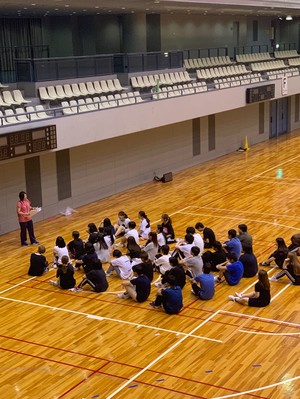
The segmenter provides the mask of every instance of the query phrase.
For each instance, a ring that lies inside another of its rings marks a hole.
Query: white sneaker
[[[50,280],[49,283],[54,286],[58,286],[58,281]]]
[[[269,281],[275,282],[279,281],[278,280],[275,275],[273,276],[270,278],[269,277]]]
[[[160,282],[157,282],[153,284],[157,287],[161,287],[164,285]]]
[[[217,284],[219,281],[219,283],[224,281],[226,279],[224,277],[220,278],[219,276],[215,276],[214,279],[214,280]]]
[[[229,295],[228,298],[230,300],[235,302],[237,298],[234,296],[233,295]]]
[[[241,298],[242,296],[242,294],[237,292],[235,294],[236,297]]]
[[[123,299],[128,299],[129,298],[129,294],[127,292],[123,292],[125,293],[117,294],[117,296],[118,298]]]
[[[108,276],[108,277],[112,275],[112,272],[105,272],[106,276]]]

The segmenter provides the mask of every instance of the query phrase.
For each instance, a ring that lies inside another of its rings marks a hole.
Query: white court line
[[[181,335],[185,337],[190,337],[221,343],[223,343],[223,341],[215,339],[197,335],[192,335],[192,333],[186,333],[162,328],[143,324],[132,322],[101,316],[86,313],[72,310],[64,308],[60,308],[28,301],[19,300],[11,298],[0,296],[0,299],[17,303],[25,304],[39,307],[57,311],[60,311],[73,314],[81,315],[91,319],[95,319],[99,320],[110,321],[118,323],[123,324],[134,326],[138,328],[146,328],[152,330],[161,331],[170,333],[174,334],[178,336]]]
[[[290,283],[288,284],[274,296],[271,298],[271,302],[276,298],[284,291],[292,285],[292,283]]]
[[[220,313],[225,313],[242,317],[259,320],[273,323],[296,327],[300,327],[300,324],[293,323],[275,319],[265,318],[249,314],[245,313],[233,312],[225,310],[220,310]]]
[[[255,180],[254,182],[259,183],[268,184],[272,184],[277,183],[281,185],[285,185],[299,187],[300,184],[292,183],[286,183],[285,181],[281,180],[277,180],[273,181],[273,180],[266,178],[261,177],[257,179],[259,180]]]
[[[259,332],[244,330],[237,330],[240,332],[249,334],[258,335],[263,335],[280,336],[287,336],[296,335],[300,335],[300,332],[293,332],[279,333],[263,332]]]
[[[242,291],[241,290],[241,294],[246,293],[244,292],[248,291],[248,289],[255,285],[258,281],[257,279],[255,282],[250,285]],[[267,270],[267,274],[269,274],[272,270],[276,269],[276,267],[272,267],[268,272]]]
[[[114,397],[131,383],[144,373],[150,368],[164,357],[178,346],[195,332],[209,321],[220,312],[218,310],[197,326],[188,334],[184,337],[183,337],[164,352],[156,358],[146,366],[127,381],[125,382],[116,390],[113,393],[106,397],[106,399],[110,399]]]
[[[271,179],[275,181],[282,182],[283,180],[286,181],[296,181],[300,182],[300,179],[296,178],[289,178],[285,177],[279,178],[275,176],[276,177],[260,176],[259,175],[259,179],[265,180],[269,180]]]
[[[246,181],[249,181],[257,177],[262,175],[263,174],[268,172],[277,168],[280,168],[281,166],[293,161],[299,158],[300,156],[300,155],[293,157],[288,160],[276,165],[277,166],[273,166],[273,167],[263,171],[263,172],[260,173],[253,176],[253,177],[246,179]]]
[[[32,277],[15,285],[10,287],[10,288],[4,290],[0,292],[0,294],[2,294],[10,290],[14,289],[14,288],[26,283],[29,281],[30,281],[36,278],[36,276],[35,276],[33,277]]]
[[[254,392],[260,391],[278,386],[289,383],[296,380],[300,379],[300,376],[298,376],[286,380],[269,385],[258,388],[257,388],[250,390],[228,395],[215,397],[211,398],[212,399],[221,399],[230,398],[234,397],[248,394]]]
[[[271,216],[287,218],[293,218],[291,219],[299,218],[300,220],[300,216],[293,216],[286,214],[278,214],[262,212],[258,212],[245,210],[235,209],[230,209],[215,207],[200,206],[194,205],[192,205],[188,207],[191,208],[195,208],[216,210],[220,211],[224,211],[228,213],[232,212],[232,213],[236,214],[237,213],[254,214],[266,216]]]
[[[243,221],[253,222],[257,223],[261,223],[273,225],[283,227],[296,230],[296,227],[282,224],[275,222],[271,222],[263,220],[259,220],[253,219],[243,218]],[[208,217],[212,217],[220,219],[228,219],[241,220],[241,217],[227,216],[214,215],[205,213],[201,213],[201,215]],[[199,214],[198,212],[197,214],[186,212],[179,212],[182,214],[187,215],[198,216]]]

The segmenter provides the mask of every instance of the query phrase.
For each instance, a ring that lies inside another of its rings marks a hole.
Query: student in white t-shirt
[[[177,243],[175,247],[175,250],[178,254],[179,252],[179,257],[184,258],[190,256],[191,250],[191,249],[193,246],[194,239],[193,235],[189,234],[186,234],[183,242],[183,240],[182,240]]]
[[[170,249],[168,245],[164,245],[161,247],[161,251],[162,255],[157,255],[157,257],[154,262],[155,265],[158,272],[163,275],[167,272],[166,271],[171,269],[171,266],[169,262],[169,258],[171,257],[170,252],[169,254]]]
[[[151,230],[150,225],[150,221],[144,211],[139,211],[138,216],[138,217],[140,220],[140,224],[138,230],[139,236],[144,239],[147,239],[149,234]]]
[[[118,219],[115,225],[114,224],[115,234],[116,237],[121,236],[123,236],[128,229],[130,227],[128,227],[130,220],[130,219],[124,211],[120,211],[118,214]]]
[[[192,234],[194,238],[194,240],[193,245],[198,247],[200,250],[200,254],[202,254],[204,249],[204,241],[202,237],[199,233],[196,233],[196,231],[194,227],[188,227],[186,230],[186,234]]]
[[[167,237],[163,231],[163,226],[160,224],[158,224],[156,229],[158,245],[159,246],[159,250],[163,247],[161,246],[167,245]]]
[[[149,259],[153,262],[155,259],[156,254],[157,256],[158,250],[157,236],[156,232],[150,232],[149,235],[149,237],[144,248],[144,250],[148,255]]]
[[[128,225],[128,230],[125,234],[125,235],[121,240],[122,243],[125,244],[127,240],[127,238],[131,236],[135,238],[136,243],[139,245],[139,236],[138,231],[134,228],[136,228],[136,223],[134,221],[130,221]]]
[[[122,279],[127,279],[131,276],[132,272],[132,269],[130,260],[127,256],[122,254],[120,250],[114,250],[112,256],[113,254],[114,259],[110,261],[110,265],[106,272],[106,275],[110,277],[114,270],[118,276]]]

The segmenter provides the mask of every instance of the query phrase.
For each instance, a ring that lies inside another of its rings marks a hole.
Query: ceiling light
[[[287,15],[286,18],[287,21],[289,21],[293,20],[293,17],[291,15]]]

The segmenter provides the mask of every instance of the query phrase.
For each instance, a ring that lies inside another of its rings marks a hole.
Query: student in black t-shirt
[[[172,225],[172,221],[168,214],[162,214],[161,218],[161,222],[162,230],[165,235],[167,239],[167,243],[172,243],[176,242],[175,239],[175,235],[174,230]]]
[[[162,284],[165,284],[170,276],[174,276],[175,280],[175,285],[177,285],[182,289],[186,283],[186,275],[182,265],[179,264],[178,259],[174,257],[169,257],[169,262],[172,267],[171,269],[166,271],[162,278]]]
[[[28,275],[33,276],[40,276],[46,272],[48,271],[48,262],[43,254],[44,254],[46,250],[44,246],[40,245],[37,252],[32,254],[31,253],[30,262],[30,266],[28,271]]]
[[[236,296],[230,295],[229,299],[240,304],[252,307],[264,307],[269,305],[271,299],[270,290],[270,285],[267,272],[264,270],[260,270],[258,273],[258,281],[255,285],[254,292],[247,294],[242,294],[236,293]]]
[[[77,260],[75,266],[76,269],[79,270],[81,265],[82,265],[85,273],[87,273],[93,269],[93,265],[94,261],[98,259],[95,249],[92,243],[91,242],[87,242],[85,245],[85,250],[86,254],[83,256],[81,260]]]
[[[74,270],[73,266],[69,262],[69,257],[67,256],[63,256],[61,260],[62,264],[58,266],[56,274],[57,279],[56,281],[50,280],[50,284],[56,286],[57,286],[63,289],[69,289],[74,288],[76,284],[76,280],[74,278]]]
[[[149,279],[151,283],[153,279],[153,264],[149,259],[147,252],[143,251],[141,252],[141,256],[140,261],[142,262],[138,264],[142,266],[143,273],[142,274],[146,275]]]
[[[195,224],[195,229],[203,233],[204,248],[212,248],[213,244],[216,240],[216,238],[215,234],[211,228],[207,227],[204,226],[203,223],[199,222]]]
[[[125,299],[131,298],[137,302],[145,302],[148,298],[150,294],[151,289],[151,285],[150,281],[147,276],[143,274],[143,270],[141,265],[135,265],[132,269],[135,278],[128,280],[123,281],[122,285],[126,291],[126,292],[116,295],[120,298]]]
[[[257,274],[258,270],[258,264],[257,259],[253,252],[252,246],[248,244],[244,244],[242,247],[243,249],[243,253],[240,257],[239,260],[242,262],[244,269],[243,277],[253,277]]]
[[[68,243],[67,247],[71,258],[78,260],[82,259],[83,255],[85,254],[84,243],[82,239],[78,237],[80,237],[80,233],[77,231],[73,231],[72,234],[73,240]]]
[[[83,286],[87,284],[90,285],[95,292],[103,292],[107,290],[108,286],[108,284],[104,270],[103,270],[101,261],[98,258],[93,261],[92,266],[92,270],[88,271],[81,282],[76,289],[76,291],[81,291]]]
[[[221,243],[219,241],[215,241],[212,245],[212,247],[213,251],[208,251],[204,252],[202,256],[203,261],[204,265],[206,263],[210,263],[211,269],[211,271],[217,271],[219,270],[215,267],[219,264],[224,263],[227,259],[226,254],[223,248]]]

